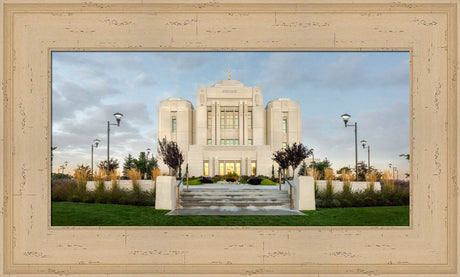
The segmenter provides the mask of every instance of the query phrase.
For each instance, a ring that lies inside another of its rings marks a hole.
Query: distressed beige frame
[[[23,273],[48,275],[93,273],[97,275],[116,274],[227,274],[231,275],[298,274],[305,276],[344,276],[373,274],[407,276],[425,272],[429,276],[458,276],[458,166],[457,149],[458,103],[457,56],[459,3],[454,1],[404,1],[396,3],[384,0],[359,1],[345,0],[263,1],[253,0],[251,5],[237,0],[213,2],[147,1],[112,0],[92,2],[51,0],[45,5],[38,0],[4,0],[0,5],[2,32],[2,96],[0,100],[0,147],[1,223],[0,234],[3,239],[0,257],[0,273],[18,276]],[[52,50],[214,50],[290,50],[386,51],[402,50],[411,52],[411,219],[409,227],[111,227],[50,227],[50,54]]]

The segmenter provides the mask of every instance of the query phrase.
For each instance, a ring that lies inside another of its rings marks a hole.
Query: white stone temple
[[[191,176],[208,176],[223,175],[234,172],[239,175],[272,175],[272,164],[276,174],[278,167],[272,160],[273,152],[295,142],[301,142],[301,111],[298,102],[286,98],[282,98],[270,101],[264,109],[261,87],[248,87],[236,80],[230,80],[230,74],[228,80],[223,80],[210,87],[199,87],[197,96],[196,109],[191,102],[180,98],[170,98],[161,102],[158,112],[158,136],[160,140],[165,137],[169,140],[175,141],[183,152],[185,161],[182,167],[182,173],[188,163]],[[159,159],[160,170],[167,173],[168,169]]]

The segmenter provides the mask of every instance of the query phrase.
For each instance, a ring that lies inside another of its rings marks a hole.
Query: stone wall
[[[355,182],[351,182],[352,186],[351,187],[353,192],[358,192],[363,191],[367,188],[369,183],[364,181],[358,182],[359,181]],[[343,189],[343,183],[342,181],[334,180],[333,182],[332,180],[333,190],[335,192],[341,192]],[[326,181],[324,180],[317,180],[317,184],[320,191],[325,190],[326,186]],[[379,191],[381,190],[381,186],[379,182],[374,182],[374,189],[375,191]]]
[[[155,187],[154,181],[150,180],[138,180],[139,185],[141,190],[144,191],[152,191]],[[132,181],[130,180],[120,180],[119,183],[119,187],[122,189],[128,190],[132,190],[133,186],[132,185]],[[87,190],[91,191],[95,190],[96,186],[96,182],[94,181],[88,181],[86,185]],[[112,181],[106,181],[104,182],[105,188],[106,190],[110,190],[112,187]]]

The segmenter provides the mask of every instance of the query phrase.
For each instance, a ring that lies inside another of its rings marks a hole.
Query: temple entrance
[[[223,176],[228,174],[235,173],[238,175],[242,174],[241,173],[241,165],[240,161],[220,161],[219,164],[219,175]]]

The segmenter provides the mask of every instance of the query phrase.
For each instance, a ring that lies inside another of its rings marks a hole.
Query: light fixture
[[[348,122],[351,116],[348,114],[346,113],[341,116],[343,119],[345,126],[347,127]]]
[[[122,116],[123,118],[123,114],[122,114],[118,112],[113,114],[116,119],[118,127],[119,125],[120,127],[120,123]]]

